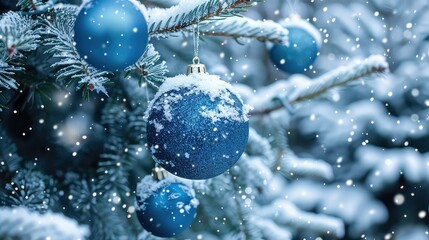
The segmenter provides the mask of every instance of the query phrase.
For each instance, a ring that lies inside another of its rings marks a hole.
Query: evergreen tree
[[[249,110],[250,128],[246,148],[237,163],[221,175],[203,180],[189,180],[168,176],[190,188],[186,191],[198,200],[197,214],[190,228],[174,237],[178,239],[419,239],[428,239],[427,196],[429,169],[427,138],[429,97],[427,64],[429,3],[424,0],[356,1],[320,0],[305,1],[213,0],[131,0],[146,17],[149,41],[144,51],[136,62],[119,71],[94,66],[88,56],[83,56],[76,35],[76,19],[85,4],[107,0],[0,0],[0,239],[158,239],[142,227],[136,212],[143,210],[138,205],[139,184],[154,172],[154,151],[148,142],[148,112],[155,107],[151,102],[170,78],[186,73],[186,67],[197,55],[209,72],[230,83]],[[306,33],[315,38],[310,43],[316,55],[311,57],[302,49]],[[284,66],[295,63],[295,73]],[[311,60],[307,66],[297,70],[305,60]],[[296,32],[294,27],[303,27],[304,33]],[[134,46],[144,46],[143,40]],[[276,59],[284,51],[290,51]]]

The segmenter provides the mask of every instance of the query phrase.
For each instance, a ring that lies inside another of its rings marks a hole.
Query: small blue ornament
[[[99,69],[109,71],[120,71],[133,64],[143,55],[148,42],[148,29],[146,19],[142,12],[132,0],[92,0],[83,5],[77,17],[74,28],[74,38],[76,45],[77,52],[89,64]]]
[[[138,219],[145,230],[158,237],[174,237],[186,230],[192,223],[196,215],[196,211],[198,204],[198,200],[195,198],[193,190],[183,183],[175,182],[166,179],[159,182],[153,180],[151,176],[147,176],[138,184],[136,194],[136,211]]]
[[[296,20],[284,26],[289,30],[288,38],[289,46],[284,45],[274,44],[270,51],[270,55],[271,59],[276,66],[283,71],[292,74],[301,73],[307,70],[314,62],[316,60],[320,44],[320,33],[309,22],[302,20]]]
[[[146,115],[148,119],[147,132],[147,140],[155,161],[168,171],[180,177],[190,179],[206,179],[214,177],[223,173],[235,164],[242,154],[246,146],[249,132],[249,123],[246,110],[240,98],[233,90],[231,85],[220,80],[218,76],[206,74],[192,74],[188,76],[180,75],[166,80],[163,84],[155,97],[149,105]]]

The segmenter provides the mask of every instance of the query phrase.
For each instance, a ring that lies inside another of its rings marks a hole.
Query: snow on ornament
[[[137,216],[143,228],[154,236],[163,237],[174,237],[186,230],[192,223],[196,216],[196,212],[199,202],[195,197],[195,193],[192,188],[185,184],[174,179],[168,178],[160,180],[156,180],[151,176],[147,176],[137,185],[136,194],[136,200],[135,204]]]
[[[146,20],[142,10],[142,5],[134,0],[92,0],[84,2],[77,16],[74,27],[74,38],[77,51],[82,58],[89,64],[99,69],[109,71],[120,71],[133,64],[142,56],[146,48],[148,41],[148,28]]]
[[[155,161],[169,172],[181,177],[189,179],[206,179],[214,177],[223,173],[235,164],[242,154],[246,146],[249,133],[249,120],[247,116],[247,108],[229,83],[222,81],[218,76],[206,74],[204,65],[198,63],[189,65],[188,70],[188,75],[180,75],[166,79],[149,105],[146,115],[148,121],[147,130],[147,141]]]
[[[290,74],[301,73],[309,69],[316,59],[322,43],[320,32],[311,24],[307,21],[302,19],[298,16],[294,16],[285,20],[287,21],[281,24],[288,30],[288,44],[284,45],[276,44],[272,45],[269,54],[272,61],[279,69]]]

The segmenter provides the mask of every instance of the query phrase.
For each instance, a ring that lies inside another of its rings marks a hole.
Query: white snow
[[[213,123],[220,121],[222,119],[226,119],[230,118],[236,121],[241,121],[240,115],[238,111],[234,107],[226,105],[220,105],[222,104],[218,105],[216,110],[204,110],[201,112],[202,116],[206,117],[212,120]]]
[[[53,239],[76,240],[82,240],[89,236],[89,230],[87,226],[80,226],[75,220],[68,218],[63,215],[50,212],[44,214],[34,213],[23,207],[16,208],[0,208],[0,222],[2,223],[0,226],[0,234],[1,238],[10,239]]]
[[[235,17],[230,17],[220,20],[218,19],[201,24],[200,30],[203,32],[221,32],[225,31],[231,34],[244,35],[248,35],[251,31],[251,35],[256,36],[263,38],[269,36],[270,39],[277,39],[286,45],[288,42],[288,30],[280,24],[270,20],[255,20],[250,18],[239,16],[233,16]],[[260,31],[256,32],[257,29],[260,29]]]
[[[306,210],[312,210],[316,209],[316,212],[332,215],[341,218],[346,223],[350,225],[348,232],[357,238],[364,232],[376,225],[384,223],[388,218],[388,212],[383,203],[374,198],[365,188],[360,185],[347,186],[343,183],[335,182],[329,185],[307,180],[299,180],[290,184],[285,191],[290,200],[301,209]]]
[[[170,17],[179,16],[190,13],[192,10],[205,3],[207,1],[205,0],[182,0],[179,4],[166,9],[160,8],[152,8],[148,10],[148,25],[150,26],[154,23],[167,22]],[[176,22],[174,21],[170,21],[169,23],[162,26],[162,28],[165,28],[171,26]]]
[[[288,240],[293,239],[291,230],[285,227],[281,226],[280,226],[270,219],[259,218],[255,218],[254,224],[260,229],[264,237],[264,239],[277,240]]]
[[[188,182],[184,181],[180,181],[179,178],[173,177],[170,175],[166,179],[159,181],[154,180],[152,176],[146,175],[137,185],[136,192],[136,196],[139,197],[141,202],[150,197],[155,192],[159,189],[164,187],[172,183],[181,183],[186,186],[181,187],[187,194],[193,197],[191,200],[189,205],[181,204],[177,204],[181,206],[180,208],[190,209],[191,206],[195,208],[199,205],[199,201],[195,197],[195,193],[192,187]],[[136,210],[144,211],[148,207],[144,204],[140,205],[135,201],[135,206]],[[175,194],[173,193],[169,195],[169,199],[176,199],[179,197],[177,193]]]
[[[344,225],[342,221],[338,218],[322,214],[318,214],[302,211],[298,208],[291,202],[285,199],[277,199],[270,205],[259,208],[258,211],[253,211],[261,217],[271,219],[278,224],[290,226],[297,229],[303,229],[303,228],[319,233],[329,233],[339,238],[343,237],[345,233]]]
[[[171,104],[181,100],[183,96],[176,93],[166,93],[172,90],[177,90],[185,88],[191,89],[183,95],[200,94],[204,94],[210,97],[211,101],[215,101],[220,99],[216,109],[208,109],[202,108],[200,112],[203,116],[212,120],[212,122],[223,121],[232,121],[245,122],[249,120],[247,115],[249,108],[243,105],[242,101],[231,85],[224,81],[220,80],[219,76],[206,74],[191,74],[189,75],[180,75],[166,79],[159,89],[153,100],[149,104],[148,109],[146,112],[146,118],[150,117],[148,112],[152,109],[163,110],[164,117],[170,122],[173,118],[171,111]],[[231,93],[236,96],[242,105],[241,114],[234,105],[234,101],[231,97]],[[160,103],[154,104],[161,96],[164,100],[161,107]]]
[[[299,158],[293,154],[284,154],[280,162],[280,167],[281,165],[280,171],[287,176],[317,178],[325,180],[332,180],[334,177],[332,168],[330,164],[322,160],[309,158]]]
[[[374,69],[379,69],[377,71],[388,72],[388,64],[384,56],[378,55],[372,55],[364,60],[359,60],[347,66],[339,67],[316,78],[311,81],[306,82],[306,84],[296,85],[298,86],[294,92],[290,93],[287,97],[291,103],[299,98],[310,95],[316,93],[322,89],[327,89],[347,83],[353,80],[360,79],[365,77],[369,77],[374,74]]]
[[[143,5],[140,1],[136,0],[130,0],[130,2],[134,4],[136,7],[137,8],[142,12],[145,17],[146,21],[148,18],[148,11],[144,4]]]
[[[386,187],[399,181],[399,177],[404,177],[409,182],[415,183],[424,182],[429,180],[429,168],[427,164],[429,158],[429,154],[422,154],[413,148],[407,147],[386,149],[379,147],[369,145],[364,147],[360,147],[355,153],[358,160],[358,165],[363,173],[368,172],[369,173],[366,179],[367,184],[372,186],[372,189],[376,191],[383,191]]]
[[[297,27],[305,30],[312,35],[315,40],[318,47],[319,48],[321,47],[322,43],[322,39],[321,34],[317,28],[307,21],[303,19],[293,17],[295,18],[287,18],[282,22],[281,23],[283,27]]]
[[[157,133],[159,133],[164,127],[163,125],[155,120],[151,120],[150,122],[149,120],[149,123],[154,125]]]
[[[367,131],[365,129],[371,126],[373,133],[388,139],[396,139],[395,145],[402,145],[406,139],[413,138],[418,138],[424,136],[425,131],[419,131],[419,123],[412,121],[411,117],[402,116],[398,117],[394,116],[389,116],[385,106],[379,102],[372,102],[369,100],[361,100],[349,105],[348,111],[339,111],[338,114],[332,114],[338,109],[327,104],[318,104],[318,108],[313,108],[308,111],[303,111],[300,114],[307,116],[314,113],[319,118],[324,120],[324,124],[316,126],[313,121],[309,119],[302,123],[305,134],[312,132],[323,130],[329,132],[321,137],[325,146],[329,148],[337,146],[348,139],[351,131],[358,133]],[[332,129],[332,126],[338,122],[338,119],[343,119],[343,125],[339,128]]]

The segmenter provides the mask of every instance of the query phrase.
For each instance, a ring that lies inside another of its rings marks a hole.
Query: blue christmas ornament
[[[219,77],[207,74],[192,74],[187,76],[181,75],[166,80],[161,86],[157,94],[149,105],[146,115],[148,120],[147,131],[147,140],[155,161],[168,171],[180,177],[191,179],[204,179],[211,178],[223,173],[237,162],[246,147],[249,131],[249,124],[245,107],[239,97],[233,90],[231,85],[219,79]]]
[[[185,184],[166,179],[159,181],[155,181],[151,176],[147,176],[137,185],[136,196],[136,210],[137,216],[143,228],[152,234],[159,237],[173,237],[181,233],[191,225],[196,215],[196,210],[198,205],[198,201],[193,190]]]
[[[321,43],[321,37],[317,29],[305,20],[295,19],[283,25],[289,30],[288,37],[289,45],[284,45],[274,44],[269,53],[274,64],[283,71],[292,74],[305,72],[313,64],[316,59]]]
[[[148,42],[148,29],[146,20],[141,10],[133,0],[94,0],[85,3],[77,16],[74,28],[74,38],[79,55],[89,64],[101,70],[114,71],[120,71],[133,64],[143,55]]]

